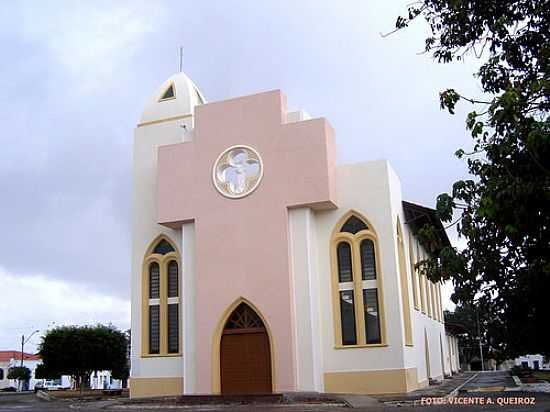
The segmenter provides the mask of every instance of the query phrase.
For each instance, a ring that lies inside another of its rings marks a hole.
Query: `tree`
[[[17,380],[19,388],[21,389],[21,384],[30,380],[31,376],[31,372],[30,369],[24,366],[19,366],[17,367],[12,367],[8,369],[8,371],[7,378],[10,379]]]
[[[31,376],[31,371],[26,367],[22,367],[18,366],[20,367],[12,367],[8,369],[8,376],[7,374],[8,379],[12,379],[16,380],[25,381],[29,380]]]
[[[443,221],[451,223],[454,216],[458,234],[466,239],[467,247],[461,251],[451,247],[431,251],[434,255],[418,266],[432,280],[452,280],[455,287],[452,301],[485,306],[490,314],[487,328],[500,352],[512,357],[525,353],[550,354],[549,329],[547,325],[547,295],[550,285],[550,0],[420,0],[409,6],[407,16],[397,17],[396,30],[406,27],[414,20],[422,17],[429,25],[432,34],[425,40],[425,52],[432,55],[439,64],[457,61],[473,56],[481,58],[481,66],[477,74],[483,92],[482,96],[465,96],[451,88],[440,93],[440,106],[453,114],[458,103],[472,104],[472,110],[466,117],[466,127],[473,139],[472,150],[459,149],[455,155],[465,160],[472,179],[455,182],[450,193],[441,194],[437,200],[437,212]],[[422,243],[429,246],[435,235],[434,227],[426,226],[420,231]]]
[[[69,375],[73,377],[81,391],[83,386],[87,381],[91,373],[95,371],[109,370],[115,378],[123,378],[128,373],[127,344],[127,338],[125,334],[112,326],[97,325],[95,326],[64,326],[50,330],[42,339],[39,350],[43,363],[40,373],[47,377]]]
[[[51,379],[49,380],[58,379],[61,375],[61,374],[57,372],[52,370],[48,370],[45,365],[42,363],[37,365],[35,369],[35,378],[38,379]]]
[[[476,358],[480,359],[480,340],[482,345],[483,355],[485,360],[491,357],[496,359],[500,359],[497,352],[493,349],[493,342],[487,332],[487,326],[489,322],[489,314],[486,309],[473,305],[460,304],[456,306],[454,312],[448,311],[444,311],[444,315],[445,323],[454,327],[462,327],[464,332],[457,336],[459,346],[461,355],[461,362],[469,364]]]

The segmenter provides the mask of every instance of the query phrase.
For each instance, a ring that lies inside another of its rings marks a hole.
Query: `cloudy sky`
[[[59,324],[110,322],[122,328],[129,328],[129,308],[131,160],[133,131],[147,97],[178,68],[178,47],[185,46],[184,69],[210,101],[279,88],[287,94],[290,108],[303,108],[314,116],[326,116],[336,129],[339,164],[387,157],[401,177],[405,198],[433,207],[436,195],[448,189],[453,181],[466,175],[465,166],[452,155],[458,147],[470,147],[464,124],[464,111],[453,117],[439,110],[438,91],[453,86],[473,96],[480,93],[473,75],[475,62],[440,66],[420,52],[428,28],[420,21],[409,29],[384,39],[379,33],[391,31],[397,15],[404,12],[407,1],[360,0],[332,1],[319,0],[235,1],[32,1],[0,2],[0,141],[0,349],[17,349],[21,336]],[[36,334],[25,349],[34,350],[41,334]]]

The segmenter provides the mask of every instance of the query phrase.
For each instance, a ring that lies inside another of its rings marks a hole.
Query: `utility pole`
[[[39,332],[39,330],[36,330],[30,334],[26,340],[24,335],[21,336],[21,362],[20,366],[23,367],[24,365],[24,346],[30,339],[33,335]]]
[[[24,350],[25,338],[23,334],[21,337],[21,365],[19,366],[23,367],[24,359]]]
[[[33,332],[25,339],[25,335],[21,335],[21,356],[20,367],[23,368],[24,366],[24,347],[25,343],[27,343],[33,335],[39,332],[39,330],[36,330]],[[23,382],[19,378],[18,380],[18,390],[22,390],[22,386]]]
[[[484,362],[482,345],[480,329],[479,314],[479,308],[476,308],[477,325],[478,329],[478,335],[479,345],[481,364],[481,370],[484,371]]]

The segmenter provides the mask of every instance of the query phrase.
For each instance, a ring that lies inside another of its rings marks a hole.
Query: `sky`
[[[131,172],[133,132],[147,98],[179,67],[179,46],[184,46],[184,70],[210,102],[280,88],[288,97],[289,109],[303,109],[315,117],[326,117],[335,129],[339,164],[386,158],[401,177],[404,199],[434,207],[436,195],[449,190],[454,181],[467,176],[465,164],[452,156],[456,149],[472,144],[463,124],[468,106],[451,116],[439,108],[438,92],[453,87],[470,96],[479,95],[475,61],[448,65],[438,64],[421,51],[429,28],[421,21],[386,38],[380,34],[392,31],[397,15],[405,13],[407,1],[360,0],[330,1],[320,0],[234,1],[58,1],[0,1],[0,200],[0,349],[19,349],[21,337],[39,331],[29,339],[25,351],[34,351],[44,331],[57,325],[111,323],[124,330],[129,327],[130,312]],[[448,232],[454,244],[461,245],[454,232]],[[452,288],[445,287],[446,301]]]

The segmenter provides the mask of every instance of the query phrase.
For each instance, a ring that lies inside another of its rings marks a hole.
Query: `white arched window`
[[[334,321],[335,327],[336,347],[342,347],[377,345],[385,344],[381,280],[379,265],[377,240],[376,234],[366,219],[355,213],[350,212],[339,222],[333,234],[331,245],[332,252],[333,280]]]

